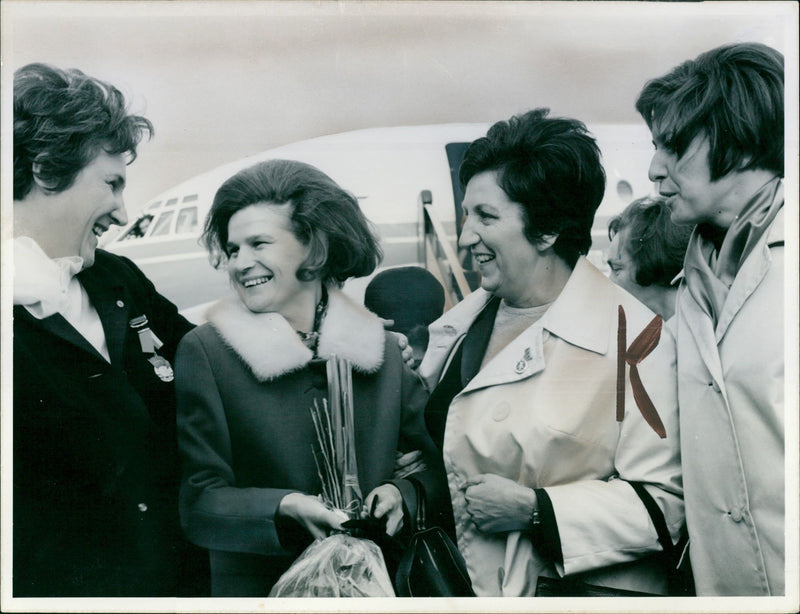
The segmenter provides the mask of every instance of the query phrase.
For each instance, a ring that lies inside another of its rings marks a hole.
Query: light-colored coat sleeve
[[[646,553],[661,550],[655,529],[645,508],[628,481],[642,482],[661,508],[674,542],[679,534],[684,520],[679,445],[675,349],[674,337],[665,326],[658,347],[638,366],[642,381],[666,428],[667,438],[661,439],[643,419],[633,398],[629,379],[626,383],[626,414],[620,426],[620,434],[614,455],[616,474],[608,480],[587,480],[545,488],[552,503],[562,549],[563,565],[556,565],[559,572],[569,574],[634,560]]]

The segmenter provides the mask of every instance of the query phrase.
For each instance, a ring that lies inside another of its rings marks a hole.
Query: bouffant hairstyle
[[[539,108],[494,124],[485,136],[471,143],[464,156],[458,177],[464,188],[473,176],[484,171],[497,171],[499,185],[511,200],[522,206],[525,223],[525,237],[534,244],[547,235],[558,235],[553,247],[555,253],[573,268],[579,256],[587,254],[591,245],[591,229],[595,213],[603,198],[605,187],[605,177],[598,145],[583,123],[574,119],[548,117],[549,109]]]
[[[311,246],[309,256],[298,270],[297,277],[302,281],[320,279],[324,284],[339,286],[348,278],[365,276],[372,273],[383,257],[382,250],[369,222],[361,211],[356,198],[344,190],[322,171],[308,164],[291,160],[271,159],[243,169],[225,181],[217,191],[205,223],[203,239],[212,256],[212,261],[217,268],[227,262],[228,227],[231,217],[240,210],[255,204],[291,204],[291,223],[294,234],[301,243]]]
[[[693,225],[679,225],[671,222],[671,213],[663,197],[645,197],[632,201],[621,214],[611,219],[609,223],[609,240],[622,231],[627,229],[626,240],[621,247],[628,253],[635,267],[634,281],[641,286],[655,285],[669,288],[672,281],[682,269],[688,242],[694,227]]]
[[[664,76],[648,81],[637,99],[636,108],[645,120],[658,144],[674,152],[680,158],[697,135],[708,137],[710,148],[708,161],[712,180],[718,179],[733,171],[753,169],[767,169],[782,177],[784,173],[784,59],[782,54],[766,45],[754,43],[740,43],[718,47],[681,64]]]
[[[63,70],[46,64],[34,63],[18,69],[14,75],[14,200],[23,199],[30,191],[36,178],[45,189],[57,193],[69,188],[80,171],[90,163],[102,151],[111,154],[129,154],[131,163],[136,157],[136,147],[144,136],[152,137],[153,127],[150,121],[141,116],[128,114],[123,94],[112,85],[86,75],[78,69]]]

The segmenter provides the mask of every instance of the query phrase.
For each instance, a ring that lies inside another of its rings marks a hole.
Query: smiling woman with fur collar
[[[355,435],[360,485],[368,506],[376,496],[375,517],[387,519],[387,533],[396,534],[404,524],[404,508],[413,516],[416,509],[415,489],[407,479],[391,480],[397,451],[421,450],[427,469],[413,476],[424,483],[432,506],[444,491],[443,475],[434,444],[426,432],[422,412],[427,396],[421,381],[404,363],[398,344],[388,338],[379,319],[337,289],[348,277],[369,275],[380,260],[381,251],[356,201],[318,169],[297,161],[271,160],[246,169],[229,179],[218,191],[206,223],[204,238],[217,263],[226,265],[236,296],[222,299],[207,312],[208,322],[185,337],[176,357],[179,441],[183,462],[180,517],[188,539],[210,550],[213,596],[267,596],[272,585],[310,541],[340,527],[345,514],[328,509],[317,496],[321,487],[311,447],[316,438],[310,407],[327,396],[326,360],[333,355],[349,360],[353,368]]]

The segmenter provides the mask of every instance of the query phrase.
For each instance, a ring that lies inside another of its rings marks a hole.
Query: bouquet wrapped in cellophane
[[[371,597],[394,596],[394,592],[380,548],[373,541],[342,532],[313,542],[281,577],[270,592],[270,597]],[[312,447],[322,488],[322,500],[332,509],[344,511],[351,520],[358,520],[364,501],[359,486],[355,444],[355,436],[351,366],[349,362],[334,355],[327,361],[328,399],[319,404],[315,402],[311,412],[317,436],[317,448]]]

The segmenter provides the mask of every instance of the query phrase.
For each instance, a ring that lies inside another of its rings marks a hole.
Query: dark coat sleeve
[[[426,469],[408,476],[421,485],[426,498],[427,515],[429,519],[433,518],[432,512],[441,509],[442,504],[449,503],[446,477],[441,454],[436,447],[425,426],[424,411],[428,397],[428,393],[419,375],[407,366],[403,364],[402,389],[402,414],[398,451],[421,450]],[[418,504],[416,490],[409,478],[390,481],[401,491],[404,504],[411,518],[416,518]]]
[[[216,378],[206,349],[199,335],[190,332],[181,343],[176,356],[176,385],[178,405],[178,440],[182,458],[183,474],[180,496],[181,524],[189,540],[200,546],[210,549],[269,555],[290,554],[282,547],[276,527],[276,512],[282,498],[293,490],[273,488],[240,488],[236,486],[233,468],[233,455],[228,425]]]

